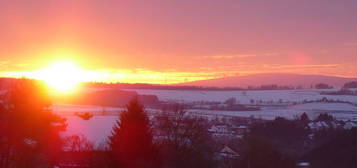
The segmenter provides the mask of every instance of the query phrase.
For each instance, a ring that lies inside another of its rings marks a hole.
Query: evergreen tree
[[[300,116],[300,120],[304,122],[309,122],[310,120],[307,114],[305,112]]]
[[[143,106],[139,103],[137,99],[133,99],[127,106],[125,111],[120,114],[120,117],[112,131],[112,136],[109,137],[109,141],[110,147],[112,154],[113,159],[117,166],[127,168],[135,168],[139,167],[143,168],[152,166],[153,156],[154,156],[153,152],[152,133],[149,125],[149,121]]]
[[[19,79],[14,81],[11,86],[1,100],[2,101],[0,111],[0,138],[0,167],[8,168],[9,167],[37,167],[46,166],[51,167],[56,164],[56,159],[62,147],[62,142],[58,132],[65,129],[65,120],[53,113],[50,108],[51,102],[50,97],[46,91],[45,87],[42,82],[26,79]]]

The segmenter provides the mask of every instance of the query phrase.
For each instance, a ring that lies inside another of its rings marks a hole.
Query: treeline
[[[344,84],[343,88],[349,89],[350,88],[357,88],[357,81],[351,81],[353,82],[349,82],[345,84]]]
[[[243,139],[239,142],[238,146],[241,150],[241,157],[237,161],[236,167],[247,167],[256,168],[261,167],[270,168],[294,168],[300,163],[307,163],[312,168],[334,168],[338,167],[353,168],[357,163],[354,158],[357,148],[357,142],[353,140],[357,137],[357,128],[353,128],[349,130],[338,129],[330,127],[319,130],[311,130],[307,125],[309,122],[307,115],[302,115],[301,118],[293,120],[289,120],[279,117],[272,121],[256,124],[251,127],[249,133],[245,135]],[[320,122],[334,120],[331,116],[325,115],[321,115],[315,120]]]
[[[166,90],[189,90],[194,91],[198,90],[209,91],[231,91],[238,90],[236,91],[245,90],[288,90],[299,89],[303,89],[302,87],[296,86],[298,87],[290,86],[284,86],[276,84],[267,85],[255,86],[249,86],[245,88],[241,87],[212,87],[190,86],[186,86],[166,85],[144,84],[140,84],[118,83],[113,83],[91,82],[87,82],[89,83],[84,83],[83,86],[89,88],[107,88],[128,89],[145,89]]]
[[[324,91],[319,94],[326,95],[346,95],[357,96],[357,90],[353,90],[342,88],[342,89],[335,91]]]
[[[356,88],[357,88],[357,81],[353,81],[351,82],[345,83],[343,87],[340,89],[336,91],[327,91],[321,92],[321,94],[328,95],[346,95],[357,96],[357,90],[352,90]]]
[[[106,88],[129,89],[144,89],[167,90],[190,90],[194,91],[197,90],[218,91],[222,91],[245,90],[292,90],[307,89],[301,86],[291,86],[275,84],[270,84],[257,86],[237,87],[212,87],[190,86],[184,86],[170,85],[148,84],[143,84],[139,83],[135,84],[125,83],[113,83],[93,82],[88,82],[83,84],[83,86],[90,88]],[[314,88],[317,89],[330,89],[334,88],[334,87],[325,83],[318,83],[310,86],[310,89]],[[354,81],[343,84],[343,88],[357,88],[357,82]]]
[[[135,84],[125,83],[112,83],[94,82],[88,82],[83,84],[84,87],[93,88],[108,88],[127,89],[146,89],[165,90],[193,90],[191,91],[200,90],[207,90],[216,91],[223,90],[221,91],[228,90],[226,91],[237,90],[244,90],[244,88],[236,87],[222,87],[224,88],[218,87],[211,87],[191,86],[181,86],[169,85],[149,84],[143,84],[139,83]]]

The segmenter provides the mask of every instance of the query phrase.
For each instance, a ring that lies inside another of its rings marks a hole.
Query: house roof
[[[219,155],[227,157],[239,157],[240,155],[235,151],[231,148],[226,145],[218,152]]]

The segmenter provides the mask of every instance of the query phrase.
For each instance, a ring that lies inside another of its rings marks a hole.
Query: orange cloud
[[[218,59],[231,59],[242,58],[255,57],[258,55],[254,54],[239,54],[237,55],[221,55],[205,56],[201,57],[203,58]]]

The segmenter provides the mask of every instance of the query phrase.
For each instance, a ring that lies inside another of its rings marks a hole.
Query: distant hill
[[[6,89],[9,88],[10,85],[18,79],[12,78],[0,78],[0,90]]]
[[[295,87],[300,86],[304,88],[309,88],[313,85],[320,83],[325,83],[332,86],[337,87],[341,87],[347,82],[353,81],[357,81],[357,78],[347,78],[331,76],[315,75],[290,74],[287,73],[268,73],[264,74],[258,74],[243,76],[238,76],[221,78],[205,80],[196,81],[184,83],[179,84],[179,86],[190,86],[213,87],[238,87],[257,86],[275,84],[282,86],[293,86]]]
[[[290,74],[284,73],[267,73],[265,74],[257,74],[244,76],[240,76],[220,78],[205,80],[196,81],[178,84],[171,84],[167,85],[161,84],[154,84],[136,83],[132,84],[128,83],[112,83],[92,82],[88,82],[82,83],[82,87],[89,88],[95,88],[100,89],[104,88],[111,89],[145,89],[168,90],[245,90],[249,85],[254,87],[249,89],[265,90],[288,89],[299,87],[306,88],[310,88],[310,87],[320,83],[324,83],[334,87],[342,87],[345,83],[353,81],[357,81],[357,78],[347,78],[331,76],[315,75]],[[0,78],[0,90],[8,87],[13,82],[17,79],[10,78]],[[276,85],[277,88],[269,87],[269,85]],[[260,87],[263,85],[267,85],[267,87]]]
[[[141,95],[134,91],[126,91],[118,89],[113,89],[107,88],[109,89],[89,90],[83,90],[77,94],[73,95],[70,97],[65,97],[61,99],[61,96],[54,100],[56,100],[63,103],[74,104],[92,105],[103,106],[122,107],[129,103],[129,101],[135,97],[144,105],[147,106],[156,105],[160,102],[159,101],[158,97],[154,95]]]

